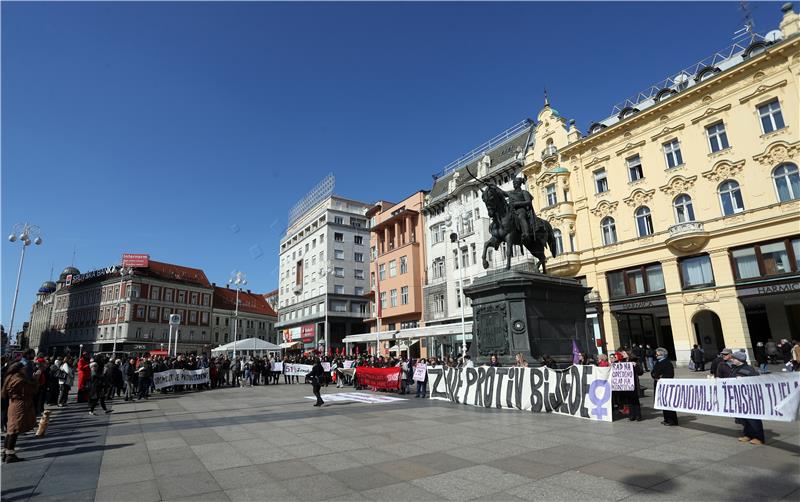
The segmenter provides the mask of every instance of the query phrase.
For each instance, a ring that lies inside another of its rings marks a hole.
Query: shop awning
[[[301,342],[297,341],[296,342],[292,342],[280,343],[279,348],[283,349],[287,349],[294,348],[300,345]]]
[[[395,339],[419,339],[425,337],[458,335],[462,335],[462,327],[460,322],[448,324],[428,326],[401,330],[396,334]],[[472,329],[472,322],[465,322],[464,331],[468,337],[471,337]]]
[[[396,330],[382,332],[358,334],[346,336],[343,340],[344,343],[368,343],[375,342],[376,339],[382,340],[393,340],[398,331]]]

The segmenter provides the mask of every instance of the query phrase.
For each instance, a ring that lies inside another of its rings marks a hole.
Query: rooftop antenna
[[[546,106],[550,106],[548,95],[546,87],[544,87],[544,105]]]
[[[744,25],[742,29],[738,30],[734,33],[734,40],[741,37],[745,37],[749,36],[751,44],[755,38],[755,26],[749,4],[747,0],[740,0],[740,5],[739,7],[742,12]]]
[[[73,246],[73,250],[71,266],[74,267],[76,255],[76,245]]]
[[[53,270],[54,268],[52,263],[51,262],[51,267],[49,281],[51,281],[52,283],[53,277]]]

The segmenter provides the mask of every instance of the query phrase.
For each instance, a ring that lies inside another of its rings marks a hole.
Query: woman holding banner
[[[765,440],[763,423],[760,419],[740,418],[736,418],[736,423],[743,425],[743,435],[737,439],[741,442],[748,442],[754,445],[763,445]],[[731,363],[732,365],[732,377],[742,377],[759,376],[759,371],[747,364],[747,354],[743,351],[737,351],[732,353]]]
[[[657,386],[659,380],[661,379],[674,378],[674,368],[671,362],[668,358],[668,351],[662,347],[655,349],[656,361],[651,372],[651,375]],[[677,413],[673,410],[665,410],[662,411],[664,419],[661,423],[666,426],[678,426],[678,420]]]

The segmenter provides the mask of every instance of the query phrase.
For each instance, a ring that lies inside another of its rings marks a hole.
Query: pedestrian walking
[[[94,411],[98,402],[107,415],[111,410],[106,407],[106,397],[109,387],[107,372],[105,368],[101,369],[96,361],[90,363],[90,376],[88,392],[89,415],[95,415]]]
[[[2,462],[11,463],[23,460],[16,455],[16,444],[19,435],[33,429],[35,425],[35,398],[38,384],[28,377],[23,363],[15,362],[6,369],[6,373],[2,388],[2,397],[8,400],[6,431],[4,447],[2,454]]]
[[[324,370],[319,359],[320,358],[315,358],[313,367],[309,375],[313,388],[313,392],[316,398],[316,403],[313,405],[320,407],[324,404],[320,393],[322,381],[324,377]]]

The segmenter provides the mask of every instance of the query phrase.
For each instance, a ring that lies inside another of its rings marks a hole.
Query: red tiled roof
[[[261,294],[251,293],[244,290],[239,293],[239,311],[254,313],[277,317],[276,313]],[[214,286],[213,307],[228,310],[235,310],[236,306],[236,289]]]
[[[203,270],[199,269],[170,264],[149,260],[149,264],[148,269],[151,274],[169,280],[175,280],[210,287],[210,283],[207,278]]]

